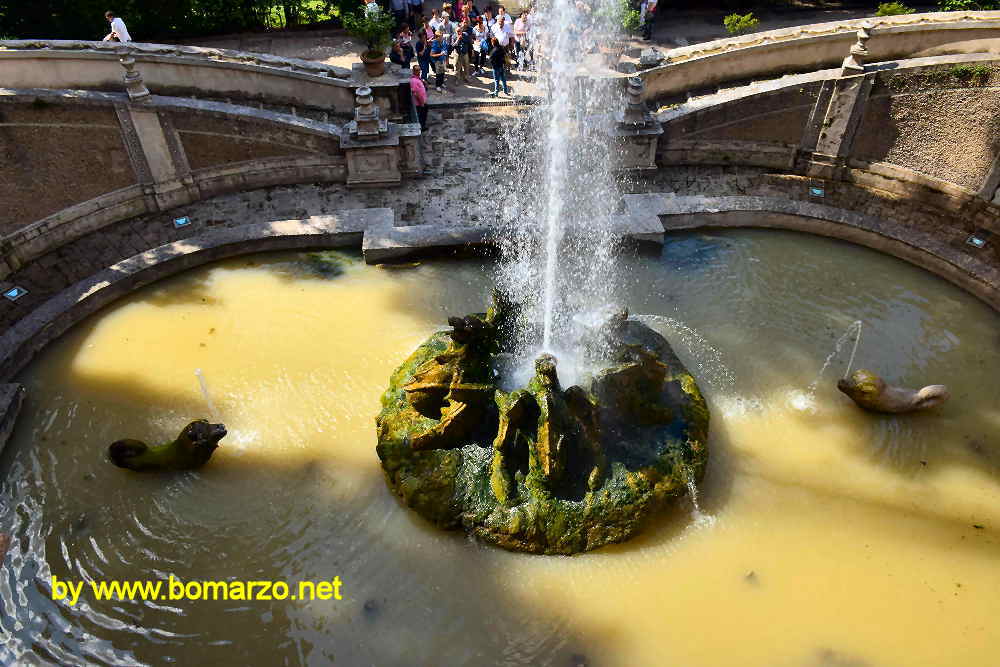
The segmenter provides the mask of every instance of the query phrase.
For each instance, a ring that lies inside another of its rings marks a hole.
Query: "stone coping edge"
[[[287,125],[297,130],[325,137],[340,137],[343,126],[335,123],[327,123],[285,113],[270,111],[244,105],[172,96],[151,95],[142,103],[131,103],[126,93],[117,93],[85,90],[55,89],[17,89],[0,87],[0,103],[29,103],[40,100],[53,103],[91,104],[98,106],[130,106],[139,110],[176,111],[186,111],[225,116],[234,116],[247,120]]]
[[[880,17],[870,17],[801,25],[710,41],[672,49],[665,52],[667,64],[646,71],[669,68],[673,64],[688,62],[694,59],[710,57],[756,47],[773,45],[794,41],[813,40],[818,38],[843,37],[847,33],[854,33],[864,25],[871,26],[875,35],[879,34],[928,30],[956,30],[973,28],[1000,29],[1000,11],[958,11],[954,12],[936,12]]]
[[[29,53],[33,56],[49,58],[82,57],[118,59],[126,51],[145,60],[155,60],[164,62],[187,61],[193,64],[215,66],[233,65],[269,73],[322,79],[339,85],[351,85],[352,70],[307,60],[282,57],[269,54],[208,47],[130,42],[126,50],[122,44],[114,42],[71,40],[26,40],[0,40],[0,58],[20,58]]]
[[[427,255],[436,251],[462,249],[473,250],[495,245],[493,228],[486,226],[422,225],[395,227],[388,223],[365,229],[362,250],[366,263],[371,264],[394,262]],[[632,242],[662,245],[664,234],[662,225],[656,220],[622,217],[617,232],[623,238]]]
[[[0,453],[2,453],[5,445],[13,431],[17,417],[22,406],[26,388],[20,384],[0,384]]]

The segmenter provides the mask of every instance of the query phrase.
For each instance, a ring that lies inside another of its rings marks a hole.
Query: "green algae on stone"
[[[453,331],[434,333],[392,375],[377,418],[378,451],[388,483],[407,505],[443,529],[462,529],[482,540],[511,550],[548,554],[574,554],[628,539],[641,530],[650,516],[687,491],[688,479],[701,480],[707,460],[708,409],[695,381],[661,335],[623,315],[594,331],[591,343],[602,350],[608,365],[585,386],[560,387],[555,357],[543,355],[536,360],[534,376],[526,387],[509,393],[498,388],[494,357],[509,348],[509,326],[515,306],[500,299],[488,313],[449,319]]]
[[[118,440],[110,445],[108,452],[110,461],[119,467],[139,471],[188,470],[199,468],[209,461],[219,442],[227,433],[225,426],[221,424],[211,424],[207,420],[201,419],[192,422],[185,427],[175,440],[158,446],[150,446],[141,441],[133,439]]]
[[[332,278],[342,275],[349,267],[360,264],[360,257],[353,255],[349,252],[338,250],[325,250],[305,253],[304,257],[305,265],[311,273],[323,278]]]

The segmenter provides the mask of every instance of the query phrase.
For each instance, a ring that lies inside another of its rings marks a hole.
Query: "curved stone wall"
[[[7,160],[0,167],[0,192],[6,205],[0,216],[0,279],[59,246],[119,221],[231,192],[285,184],[325,182],[344,183],[349,179],[349,149],[343,148],[342,126],[247,107],[179,98],[152,96],[140,105],[130,104],[126,94],[73,91],[0,91],[0,142],[9,156],[23,154],[23,159]],[[394,124],[392,132],[403,175],[420,171],[419,127]]]
[[[799,26],[692,45],[667,51],[665,65],[640,72],[646,84],[645,99],[657,100],[720,84],[763,78],[789,72],[803,72],[840,65],[856,40],[856,32],[863,24],[872,26],[868,62],[954,54],[991,53],[1000,54],[1000,11],[980,12],[945,12],[859,19]]]
[[[761,226],[794,229],[845,239],[891,254],[939,274],[1000,310],[1000,151],[993,140],[1000,125],[1000,69],[988,54],[920,58],[867,65],[860,74],[847,76],[838,68],[785,77],[692,99],[656,115],[662,130],[655,153],[656,169],[641,171],[628,180],[639,195],[627,197],[621,232],[639,241],[662,239],[664,231],[697,227]],[[363,243],[360,229],[321,230],[307,212],[262,223],[263,198],[270,204],[272,191],[249,191],[246,209],[225,209],[219,220],[205,207],[195,237],[173,228],[172,219],[184,206],[220,194],[279,184],[300,184],[276,210],[301,207],[303,183],[343,183],[350,166],[340,126],[235,105],[158,96],[136,105],[121,93],[0,90],[0,139],[47,156],[69,135],[94,143],[70,154],[97,150],[116,119],[121,137],[93,182],[74,184],[84,195],[111,189],[32,224],[15,221],[0,231],[0,289],[22,279],[30,294],[15,303],[0,302],[0,320],[8,326],[0,368],[0,381],[8,379],[42,346],[106,302],[153,280],[216,258],[266,249]],[[483,244],[489,229],[471,212],[483,184],[464,172],[448,173],[451,138],[431,136],[428,143],[443,150],[433,161],[434,177],[414,187],[350,193],[348,208],[368,206],[382,210],[377,225],[365,225],[364,249],[377,260],[400,259],[425,249]],[[472,138],[473,109],[446,119],[484,164],[496,145]],[[116,182],[113,161],[128,160],[133,180],[127,184]],[[82,167],[69,159],[56,167],[44,187],[58,187],[58,169]],[[17,174],[0,171],[0,184],[14,183],[9,196],[18,197]],[[25,181],[25,211],[39,194]],[[707,170],[726,175],[715,184],[699,178]],[[977,249],[965,242],[973,234],[989,240]],[[452,199],[468,199],[470,208],[450,209]],[[24,168],[14,160],[0,170]]]
[[[142,75],[145,83],[154,93],[163,95],[229,98],[324,109],[334,114],[351,115],[354,105],[354,90],[360,85],[369,85],[383,108],[389,115],[400,114],[398,88],[409,76],[388,67],[386,76],[376,79],[354,80],[351,71],[316,62],[225,49],[138,43],[129,43],[129,51],[137,61],[136,68]],[[118,43],[61,40],[0,40],[0,87],[19,89],[34,88],[121,91],[123,71],[118,60],[124,48]]]
[[[840,68],[789,76],[694,99],[659,113],[663,131],[657,150],[657,166],[676,169],[710,166],[739,169],[757,168],[768,174],[738,191],[751,199],[704,198],[686,197],[682,214],[671,213],[672,224],[696,214],[701,225],[779,226],[844,238],[892,254],[935,272],[1000,309],[1000,206],[1000,142],[996,139],[1000,124],[1000,68],[990,54],[927,57],[865,66],[863,73],[845,76]],[[988,240],[981,248],[965,242],[973,236]],[[818,214],[831,208],[851,216]],[[681,203],[677,198],[664,211]]]

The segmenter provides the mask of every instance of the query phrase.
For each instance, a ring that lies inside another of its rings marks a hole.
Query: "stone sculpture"
[[[917,390],[888,385],[878,376],[869,370],[859,369],[848,378],[838,380],[837,387],[858,405],[867,410],[886,413],[905,413],[937,407],[945,402],[951,396],[949,391],[945,385],[930,385]]]
[[[544,353],[535,362],[535,374],[526,387],[507,393],[498,387],[497,356],[512,351],[511,323],[519,316],[516,307],[496,293],[494,307],[487,312],[449,320],[452,329],[431,335],[392,375],[377,421],[378,451],[388,483],[409,507],[444,529],[462,528],[483,540],[511,550],[552,554],[571,554],[626,540],[641,529],[646,519],[672,498],[686,494],[688,478],[701,479],[707,459],[708,410],[696,383],[661,336],[623,313],[588,334],[585,346],[606,360],[607,367],[595,373],[586,386],[561,387],[555,357]]]
[[[122,439],[111,444],[108,451],[111,462],[120,467],[138,471],[187,470],[199,468],[208,462],[221,440],[227,433],[225,426],[221,424],[211,424],[207,420],[201,419],[192,422],[186,426],[175,440],[158,446],[151,447],[142,441],[131,439]]]

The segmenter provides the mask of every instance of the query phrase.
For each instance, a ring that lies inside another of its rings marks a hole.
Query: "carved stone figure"
[[[708,410],[696,384],[663,338],[622,311],[591,331],[583,340],[607,365],[583,386],[562,387],[556,357],[544,353],[535,360],[535,374],[524,388],[508,392],[499,389],[496,356],[510,350],[510,325],[519,310],[499,293],[494,293],[495,306],[488,313],[448,319],[452,329],[434,334],[392,374],[378,418],[378,451],[389,485],[412,508],[442,528],[462,528],[486,541],[508,549],[538,553],[577,553],[627,539],[641,529],[645,520],[672,498],[686,494],[688,477],[701,478],[707,459]]]
[[[112,443],[108,449],[109,458],[116,466],[138,471],[181,470],[196,469],[208,462],[221,440],[227,433],[225,426],[221,424],[212,424],[202,418],[192,422],[186,426],[175,440],[158,446],[150,446],[140,440],[124,439]]]
[[[949,391],[945,385],[930,385],[917,390],[888,385],[877,375],[867,369],[859,369],[853,373],[849,379],[842,379],[838,381],[837,387],[858,405],[867,410],[886,413],[905,413],[937,407],[945,402],[951,396]]]

